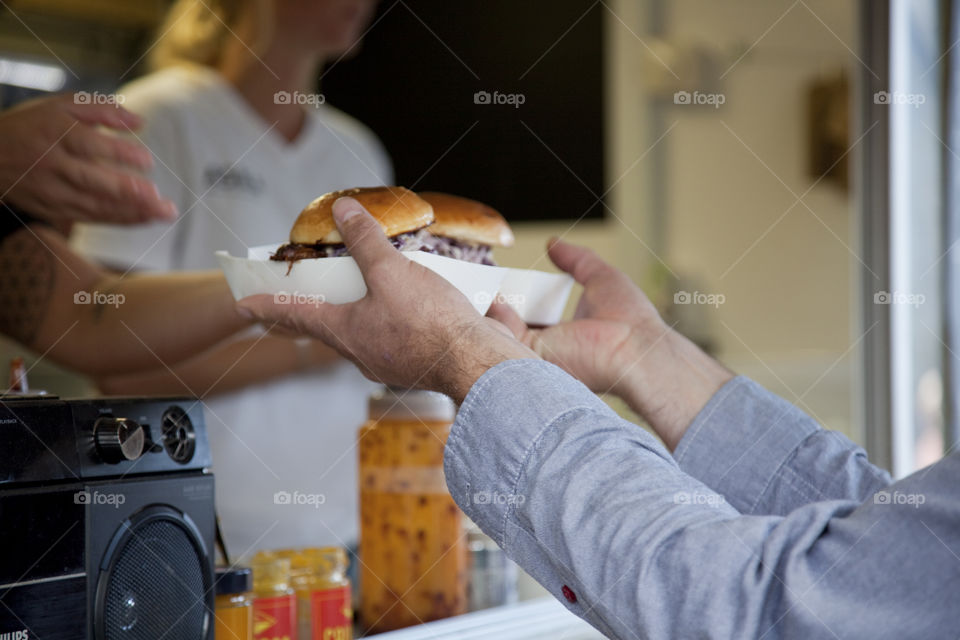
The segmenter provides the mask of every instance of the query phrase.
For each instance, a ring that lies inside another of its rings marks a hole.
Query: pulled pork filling
[[[492,248],[487,245],[480,245],[462,242],[449,238],[433,235],[426,228],[415,231],[399,234],[390,238],[393,245],[400,251],[422,251],[469,262],[495,266],[492,256]],[[283,245],[271,256],[271,260],[293,262],[304,259],[348,256],[349,252],[343,243],[306,245],[292,243]]]

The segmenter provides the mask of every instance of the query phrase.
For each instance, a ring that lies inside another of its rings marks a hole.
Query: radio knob
[[[94,426],[94,436],[97,452],[104,461],[112,464],[135,460],[141,456],[144,451],[146,440],[144,429],[139,423],[125,418],[101,417],[96,422]]]

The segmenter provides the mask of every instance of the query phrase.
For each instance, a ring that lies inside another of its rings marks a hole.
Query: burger
[[[424,229],[434,221],[433,209],[430,204],[405,187],[366,187],[330,192],[319,197],[305,207],[294,223],[290,233],[290,242],[279,247],[271,259],[292,263],[302,259],[348,256],[348,251],[334,221],[332,210],[333,204],[341,197],[349,196],[357,200],[379,223],[395,247],[401,251],[428,250],[434,239]]]
[[[423,192],[419,196],[433,207],[435,222],[427,229],[428,233],[436,238],[431,249],[439,255],[466,261],[494,266],[493,255],[493,247],[511,247],[514,242],[514,236],[508,224],[502,215],[494,209],[480,202],[457,196],[438,192]]]
[[[279,247],[270,259],[294,264],[297,260],[345,256],[350,255],[335,224],[332,212],[333,203],[341,197],[348,196],[357,200],[377,221],[394,246],[401,251],[422,251],[469,262],[493,265],[492,250],[494,246],[506,247],[513,245],[514,237],[505,219],[495,209],[476,201],[444,193],[428,192],[419,195],[403,187],[366,187],[331,192],[317,198],[300,213],[291,230],[290,242]]]

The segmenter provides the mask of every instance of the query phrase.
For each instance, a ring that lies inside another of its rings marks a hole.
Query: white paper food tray
[[[561,319],[574,282],[572,277],[563,273],[551,273],[526,269],[508,268],[500,289],[498,300],[509,304],[527,324],[543,326],[557,324]]]
[[[255,294],[287,295],[290,300],[301,299],[306,302],[320,300],[327,303],[340,304],[358,300],[366,294],[366,287],[358,267],[351,257],[308,259],[297,261],[290,267],[289,263],[268,259],[280,244],[273,244],[249,249],[247,258],[234,257],[223,251],[215,252],[233,294],[237,300]],[[572,280],[568,275],[474,264],[419,251],[403,252],[406,257],[438,273],[461,291],[481,314],[485,313],[499,290],[500,299],[514,307],[524,320],[532,324],[554,324],[559,321],[572,285]]]

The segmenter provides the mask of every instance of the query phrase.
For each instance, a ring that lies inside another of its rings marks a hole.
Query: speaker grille
[[[109,640],[196,640],[204,637],[208,625],[205,594],[203,558],[185,529],[171,520],[152,520],[132,529],[131,534],[118,550],[102,603],[104,614],[104,639]]]

